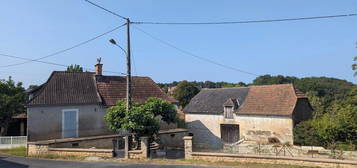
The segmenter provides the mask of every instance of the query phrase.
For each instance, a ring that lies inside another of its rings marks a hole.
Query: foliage
[[[72,65],[68,66],[66,71],[69,72],[83,72],[83,68],[79,65],[75,64],[74,65],[70,64]]]
[[[281,75],[276,76],[266,75],[262,75],[264,76],[260,76],[253,80],[252,86],[253,85],[265,85],[278,84],[295,83],[293,82],[299,78],[287,76],[285,77]]]
[[[25,103],[26,99],[26,94],[21,82],[17,83],[15,83],[10,76],[8,80],[0,80],[0,126],[1,130],[0,132],[0,136],[3,136],[7,131],[8,124],[12,121],[12,116],[20,113],[24,112],[24,108],[23,104]]]
[[[190,101],[199,91],[199,89],[192,83],[187,81],[183,81],[179,83],[178,83],[177,87],[174,92],[173,94],[174,98],[176,98],[179,102],[182,107],[185,107]]]
[[[159,131],[160,125],[160,117],[164,121],[168,123],[172,123],[176,121],[176,110],[173,104],[165,100],[157,98],[149,98],[143,105],[133,102],[130,110],[126,112],[126,102],[122,100],[117,102],[115,106],[109,108],[104,118],[106,121],[109,128],[114,131],[121,131],[126,130],[138,134],[138,136],[147,135],[151,136],[155,134]]]
[[[296,125],[294,129],[294,143],[300,145],[308,145],[310,146],[315,145],[319,145],[319,143],[318,139],[316,135],[316,131],[313,125],[312,121],[303,121]]]
[[[356,63],[352,64],[352,70],[355,71],[354,74],[354,76],[357,76],[357,56],[356,57],[355,56],[353,60],[356,62]],[[357,48],[357,47],[356,46],[356,48]]]

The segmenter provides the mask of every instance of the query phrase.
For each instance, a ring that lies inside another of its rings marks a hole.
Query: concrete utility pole
[[[127,26],[127,91],[126,95],[127,103],[127,111],[129,111],[131,107],[131,62],[130,57],[131,59],[130,44],[130,22],[129,18],[126,18]]]

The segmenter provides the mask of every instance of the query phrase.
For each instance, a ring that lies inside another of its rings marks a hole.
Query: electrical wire
[[[335,18],[346,17],[350,17],[357,16],[357,14],[340,14],[342,15],[338,15],[318,16],[309,17],[289,18],[278,19],[258,20],[253,20],[241,21],[237,21],[217,22],[146,22],[148,21],[140,22],[131,22],[131,24],[149,24],[154,25],[152,24],[169,25],[210,25],[229,24],[240,24],[257,23],[276,22],[296,21],[306,20],[321,19]]]
[[[123,19],[127,20],[128,18],[125,17],[118,14],[103,7],[88,0],[84,0],[87,2],[101,9],[114,15]]]
[[[110,33],[126,25],[126,23],[123,24],[114,28],[110,30],[100,34],[94,37],[79,43],[68,48],[63,49],[50,54],[42,57],[40,57],[36,59],[30,59],[27,61],[19,63],[12,64],[0,66],[0,68],[6,67],[10,67],[24,64],[43,59],[57,55],[68,51],[81,46],[90,42],[101,37]]]
[[[55,63],[46,61],[34,60],[27,58],[11,55],[5,54],[4,54],[0,53],[0,56],[5,57],[14,58],[23,60],[27,60],[33,62],[38,62],[40,63],[52,65],[64,67],[68,67],[69,65]],[[126,75],[126,73],[117,72],[113,71],[102,71],[105,72],[117,74]],[[92,71],[94,71],[94,69],[85,67],[82,68]]]
[[[203,61],[208,62],[215,65],[228,69],[236,71],[242,73],[248,74],[254,76],[259,76],[259,75],[233,67],[219,63],[215,61],[211,60],[207,58],[202,57],[192,53],[186,50],[179,48],[176,46],[159,38],[158,38],[147,32],[143,30],[136,26],[133,27],[146,35],[151,38],[163,44],[179,51],[185,54],[196,58]]]

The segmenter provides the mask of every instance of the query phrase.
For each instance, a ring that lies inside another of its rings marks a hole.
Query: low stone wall
[[[51,155],[68,156],[75,156],[88,157],[92,156],[103,157],[112,157],[113,155],[113,150],[111,149],[94,149],[74,148],[50,148],[48,144],[29,144],[28,147],[28,155],[31,156]]]
[[[111,149],[113,148],[113,144],[112,140],[120,137],[122,136],[116,135],[106,135],[104,136],[82,137],[80,138],[72,138],[56,139],[43,141],[29,142],[28,143],[28,144],[47,145],[52,148],[92,148],[107,149]]]
[[[113,151],[109,149],[92,149],[74,148],[49,148],[48,150],[48,154],[50,154],[62,156],[76,156],[89,157],[93,156],[98,157],[112,157],[113,155]]]
[[[287,157],[283,157],[279,156],[279,157],[270,156],[248,155],[233,154],[217,153],[192,152],[191,157],[191,159],[196,160],[205,160],[214,162],[215,161],[241,162],[244,163],[261,163],[280,164],[301,165],[301,166],[324,167],[334,167],[349,168],[353,168],[357,166],[357,162],[355,161],[337,160],[327,159],[307,158]]]
[[[184,137],[185,151],[185,159],[201,160],[212,161],[212,162],[217,161],[245,162],[263,163],[280,164],[285,164],[298,165],[318,167],[340,167],[351,168],[357,167],[357,161],[347,160],[328,159],[314,158],[291,157],[281,156],[256,155],[248,154],[234,154],[224,153],[202,152],[192,152],[192,137],[187,136]]]
[[[112,140],[121,136],[117,135],[108,135],[104,136],[85,137],[79,138],[69,138],[52,140],[32,142],[28,142],[28,155],[31,156],[45,155],[49,154],[60,155],[70,155],[83,156],[85,157],[90,156],[109,157],[113,157],[113,144]]]

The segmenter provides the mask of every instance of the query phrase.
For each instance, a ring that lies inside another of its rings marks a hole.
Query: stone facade
[[[183,138],[184,142],[185,158],[186,159],[191,159],[192,157],[192,147],[193,149],[192,144],[192,136],[186,136]]]
[[[194,147],[201,148],[219,149],[222,148],[223,143],[221,139],[221,124],[230,124],[239,125],[239,139],[244,139],[248,141],[254,141],[262,143],[267,143],[270,138],[276,138],[282,143],[293,143],[293,121],[291,117],[280,116],[248,115],[240,115],[234,114],[232,119],[225,119],[223,114],[195,114],[188,113],[186,116],[187,129],[194,135],[193,139],[193,143]]]

